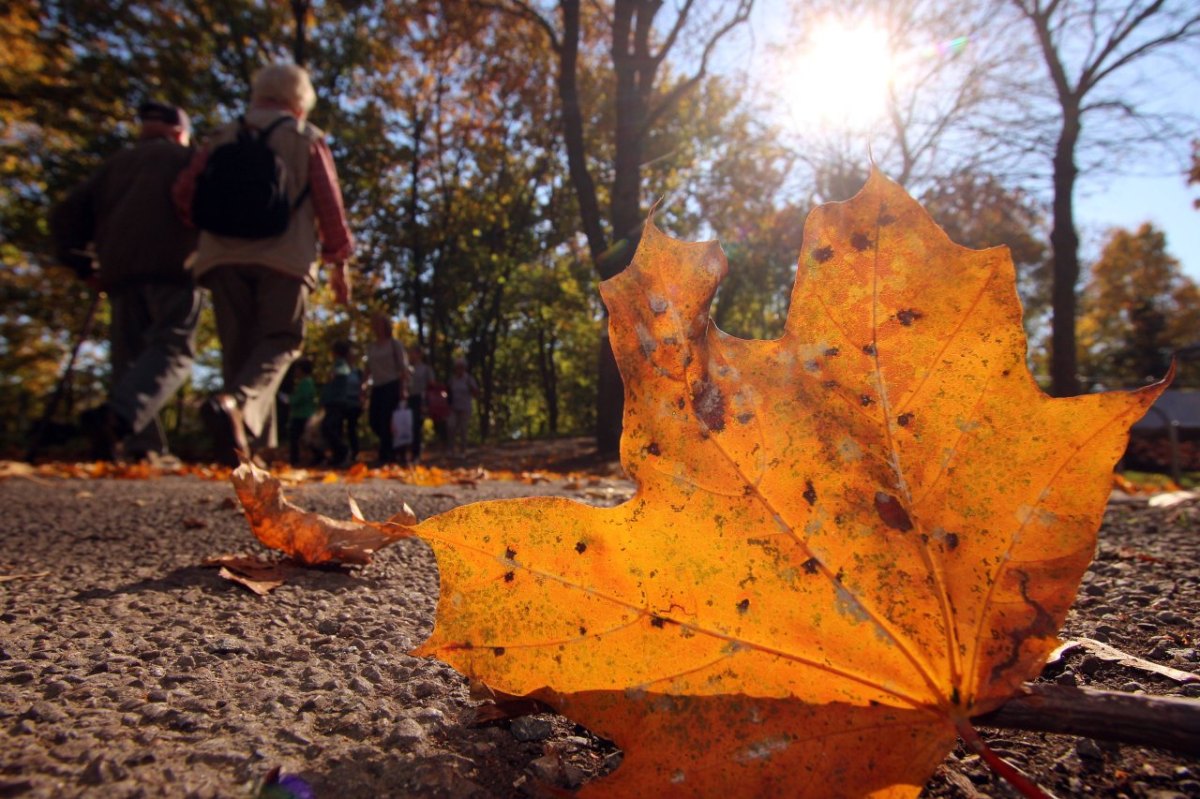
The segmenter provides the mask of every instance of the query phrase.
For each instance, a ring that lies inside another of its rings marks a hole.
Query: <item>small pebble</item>
[[[524,716],[511,720],[510,731],[515,739],[523,742],[540,741],[550,737],[553,731],[552,725],[547,719],[531,716]]]

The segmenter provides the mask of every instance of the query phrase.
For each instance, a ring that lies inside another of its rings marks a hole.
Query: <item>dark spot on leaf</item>
[[[505,558],[509,560],[513,560],[517,554],[515,550],[511,548],[506,548],[505,554]]]
[[[870,406],[874,401],[872,397],[865,393],[860,396],[860,404],[864,407]]]
[[[701,379],[692,384],[692,400],[696,415],[709,430],[720,431],[725,428],[725,418],[726,412],[724,396],[717,385],[706,379]]]
[[[923,544],[928,544],[929,540],[929,536],[927,534],[923,533],[922,533],[920,537]]]
[[[646,451],[649,455],[656,456],[661,456],[661,450],[657,442],[652,442],[646,447]]]
[[[737,603],[737,608],[738,612],[744,614],[748,611],[750,603],[748,599],[744,599]]]
[[[830,260],[833,256],[834,252],[832,246],[826,246],[815,249],[812,253],[813,258],[819,263],[824,263]]]
[[[511,571],[505,572],[504,578],[505,582],[513,582],[515,579],[515,572]]]
[[[897,318],[903,326],[911,326],[913,322],[923,317],[923,315],[920,311],[913,309],[901,309],[897,314]]]
[[[876,354],[876,350],[875,346],[873,342],[863,345],[862,349],[863,353],[869,356],[873,356]]]
[[[836,582],[840,584],[843,582],[845,575],[844,569],[839,568],[839,569],[834,578]]]
[[[946,544],[948,549],[952,550],[956,549],[959,544],[959,539],[958,534],[951,532],[945,534],[945,538]]]
[[[870,707],[877,707],[882,706],[881,703],[876,700],[872,699],[871,698],[868,702],[868,703]]]
[[[804,366],[807,372],[817,372],[820,368],[820,364],[815,359],[811,359],[806,361]]]
[[[903,427],[907,427],[911,421],[914,416],[910,413],[903,413],[897,417],[897,423]]]
[[[1002,376],[1005,377],[1009,376],[1010,372],[1010,370],[1006,369],[1002,371]]]
[[[957,705],[961,702],[961,696],[958,687],[954,686],[951,693],[951,700],[952,704]]]
[[[802,567],[806,573],[812,575],[818,572],[820,564],[816,558],[810,558],[802,564]]]
[[[880,226],[887,226],[893,223],[897,220],[897,217],[884,211],[877,217],[877,221]]]
[[[827,389],[834,389],[838,387],[837,381],[833,380],[828,380],[824,382],[823,381],[822,386]]]
[[[656,628],[662,629],[665,625],[666,620],[664,618],[657,616],[653,616],[651,620],[651,625]]]
[[[837,357],[840,353],[840,349],[837,347],[829,347],[824,352],[825,357]]]
[[[805,490],[802,495],[810,506],[814,505],[817,498],[814,486],[811,480],[805,480]]]
[[[582,636],[586,636],[587,634],[587,628],[583,626],[581,626],[577,629],[579,629],[579,635]]]
[[[580,554],[583,554],[587,549],[587,545],[584,541],[579,541],[575,546],[575,551]]]
[[[504,655],[506,651],[504,647],[497,646],[493,648],[493,654],[498,657]]]
[[[881,491],[876,493],[875,500],[875,508],[882,521],[890,528],[903,532],[911,530],[913,526],[910,517],[897,498]]]
[[[686,404],[684,398],[680,397],[676,400],[676,407],[681,410],[685,408]]]
[[[851,245],[858,251],[864,251],[871,247],[872,243],[869,237],[865,233],[857,232],[851,236]]]
[[[658,315],[665,313],[668,307],[668,304],[666,300],[660,297],[655,297],[650,300],[650,308],[653,314]]]

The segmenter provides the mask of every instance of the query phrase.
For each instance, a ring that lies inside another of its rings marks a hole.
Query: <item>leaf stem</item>
[[[967,719],[959,719],[956,723],[957,732],[970,750],[981,757],[995,773],[1015,788],[1027,799],[1056,799],[1053,795],[1045,791],[1021,772],[990,749]]]

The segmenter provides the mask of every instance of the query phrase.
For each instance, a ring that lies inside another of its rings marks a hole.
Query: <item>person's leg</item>
[[[300,354],[304,331],[304,319],[308,290],[304,283],[259,265],[227,266],[216,268],[206,276],[205,284],[212,290],[223,354],[223,374],[226,390],[237,402],[252,444],[256,446],[273,446],[275,442],[274,413],[275,395],[292,361]]]
[[[377,462],[381,465],[390,462],[393,456],[393,444],[390,426],[391,418],[386,409],[385,385],[373,385],[368,400],[368,425],[378,440]]]
[[[159,413],[191,375],[195,348],[195,337],[201,302],[200,293],[189,283],[144,285],[126,290],[119,314],[114,306],[114,328],[122,328],[120,347],[114,346],[114,384],[110,396],[110,404],[115,412],[128,423],[134,436],[126,445],[139,447],[143,451],[166,451],[166,442],[158,417]],[[140,331],[135,335],[128,329],[139,325]],[[114,343],[119,336],[114,331]]]
[[[321,425],[321,432],[326,445],[330,451],[331,466],[342,466],[347,454],[347,448],[343,437],[345,412],[338,406],[326,406]]]
[[[409,447],[410,459],[414,465],[420,462],[423,427],[424,422],[422,397],[415,394],[408,397],[408,406],[412,412],[413,430],[412,441]]]
[[[289,420],[288,438],[289,444],[289,461],[291,465],[298,466],[300,462],[300,448],[305,429],[308,419],[297,417],[293,414]]]
[[[452,443],[454,448],[458,454],[465,454],[467,437],[467,430],[469,415],[469,411],[454,409],[451,415],[451,431]]]
[[[362,412],[361,406],[352,406],[347,408],[345,416],[345,421],[346,439],[348,446],[348,458],[351,463],[356,462],[359,454],[359,437],[358,432],[359,422]]]

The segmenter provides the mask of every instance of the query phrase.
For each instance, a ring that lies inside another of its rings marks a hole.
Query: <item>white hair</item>
[[[269,65],[259,70],[253,77],[251,91],[251,103],[256,104],[266,101],[278,103],[301,111],[306,114],[315,106],[316,96],[307,71],[299,65],[281,63]]]

